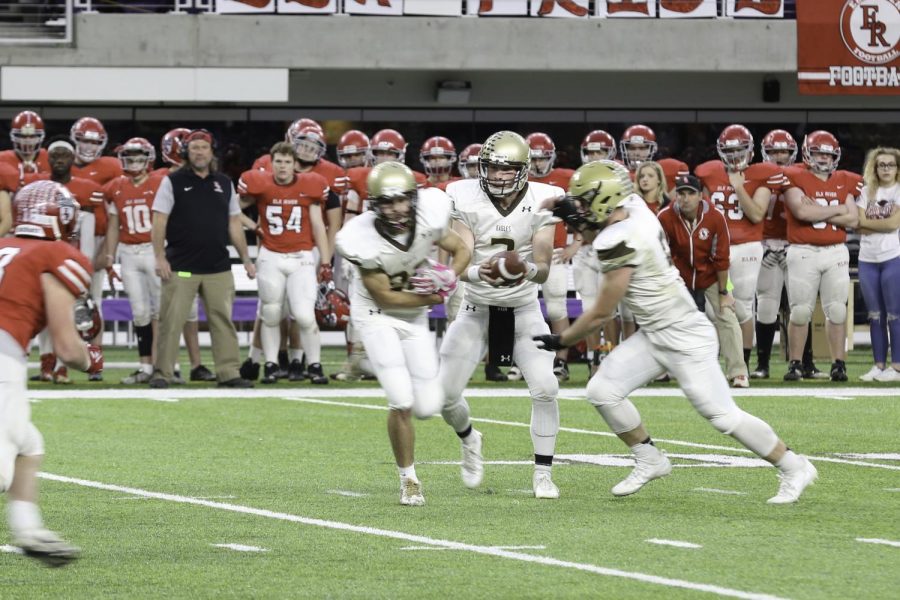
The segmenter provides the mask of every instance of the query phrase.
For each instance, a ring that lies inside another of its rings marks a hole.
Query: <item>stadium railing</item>
[[[67,44],[73,41],[73,0],[0,0],[0,45],[23,44],[33,45],[40,44]]]

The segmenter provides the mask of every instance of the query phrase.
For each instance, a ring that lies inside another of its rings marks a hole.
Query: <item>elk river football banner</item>
[[[797,0],[798,80],[800,93],[814,95],[900,95],[900,0]]]

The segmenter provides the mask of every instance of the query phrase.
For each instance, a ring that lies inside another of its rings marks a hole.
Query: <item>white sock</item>
[[[290,348],[290,357],[291,361],[296,360],[302,362],[304,354],[304,350],[302,348],[300,349]]]
[[[153,365],[149,363],[141,363],[140,366],[140,371],[147,374],[152,374],[153,372]]]
[[[35,503],[24,501],[9,501],[7,505],[7,513],[9,526],[12,531],[16,533],[43,528],[43,523],[39,508]]]
[[[795,471],[803,467],[803,462],[801,457],[791,450],[787,450],[780,460],[774,465],[782,471],[787,472]]]
[[[638,460],[646,462],[658,462],[662,452],[650,443],[640,443],[630,447]]]
[[[173,373],[180,373],[181,369],[180,368],[180,364],[176,363],[173,367]]]
[[[258,364],[260,361],[262,350],[252,345],[251,346],[249,356],[252,363]]]
[[[415,470],[414,464],[407,467],[398,467],[399,472],[401,479],[412,479],[418,481]]]
[[[535,473],[544,472],[550,474],[551,472],[552,467],[549,465],[536,464],[535,463],[534,468]]]

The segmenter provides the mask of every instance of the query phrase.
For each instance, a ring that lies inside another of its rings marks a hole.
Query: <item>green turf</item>
[[[530,496],[531,467],[527,464],[488,465],[484,485],[477,492],[462,487],[457,465],[436,463],[459,460],[459,443],[440,418],[416,423],[418,472],[428,505],[414,509],[398,506],[398,481],[385,430],[386,411],[250,397],[194,399],[169,404],[145,399],[44,399],[33,405],[33,418],[47,441],[47,473],[313,518],[481,546],[546,546],[512,552],[761,594],[793,598],[896,598],[899,548],[856,542],[857,537],[900,541],[900,492],[898,470],[817,461],[821,479],[796,506],[772,507],[764,502],[778,487],[771,468],[676,468],[673,474],[628,498],[614,499],[608,491],[629,469],[577,463],[556,465],[553,477],[563,493],[559,501],[537,501]],[[65,570],[49,570],[14,554],[0,553],[0,598],[440,598],[454,596],[481,598],[694,598],[708,593],[459,550],[404,550],[420,543],[273,519],[46,480],[41,483],[46,522],[83,548],[84,558]],[[799,391],[797,396],[742,398],[743,408],[770,421],[794,448],[819,458],[844,453],[897,453],[900,410],[896,397],[857,397],[850,400],[824,399]],[[653,437],[732,447],[734,451],[706,450],[659,442],[669,453],[710,453],[746,457],[730,438],[719,435],[681,398],[640,398],[635,401]],[[527,427],[475,422],[484,433],[486,460],[529,462],[532,450]],[[473,417],[528,424],[531,403],[526,398],[470,398]],[[627,451],[615,438],[563,431],[558,440],[557,455],[610,455]],[[595,411],[583,401],[561,400],[562,426],[607,432]],[[383,399],[357,396],[350,390],[335,401],[384,407]],[[211,546],[223,542],[263,547],[269,552],[248,554]],[[651,537],[701,544],[698,550],[648,544]],[[698,487],[740,492],[741,496],[701,492]],[[272,394],[299,395],[279,384]],[[358,497],[336,496],[334,489],[367,495]],[[900,465],[886,458],[866,462]]]

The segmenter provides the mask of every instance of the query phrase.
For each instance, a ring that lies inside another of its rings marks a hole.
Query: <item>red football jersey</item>
[[[461,179],[460,177],[451,177],[446,181],[439,182],[437,183],[433,183],[427,180],[425,187],[428,188],[437,188],[443,191],[446,191],[446,187],[450,184]]]
[[[79,203],[81,210],[88,212],[94,212],[97,207],[103,204],[105,199],[101,186],[93,181],[76,177],[72,177],[67,183],[63,184],[71,193]],[[49,174],[38,174],[26,176],[24,183],[26,184],[40,180],[50,180]]]
[[[553,168],[548,175],[541,177],[535,177],[529,176],[529,181],[537,182],[555,186],[562,188],[564,194],[568,189],[570,180],[575,171],[571,169],[561,168]],[[563,248],[567,246],[568,234],[564,222],[559,222],[556,226],[554,234],[554,248]]]
[[[340,193],[343,187],[341,184],[345,174],[345,170],[338,165],[326,159],[320,158],[311,171],[324,177],[330,186],[336,193]],[[271,154],[265,154],[256,159],[252,166],[252,170],[258,170],[268,172],[272,172]]]
[[[349,187],[358,194],[361,201],[368,198],[367,185],[367,179],[372,167],[364,166],[360,167],[352,167],[345,172]],[[418,188],[423,188],[428,187],[427,177],[423,173],[416,171],[412,171],[414,175]]]
[[[759,241],[763,239],[764,220],[755,224],[745,217],[734,189],[730,184],[724,164],[717,159],[700,165],[695,169],[695,173],[709,193],[709,199],[726,218],[732,245]],[[754,163],[744,171],[745,181],[744,188],[751,198],[759,187],[768,187],[774,195],[781,191],[784,181],[782,169],[773,163]]]
[[[780,191],[777,193],[773,192],[770,198],[769,207],[764,220],[763,235],[764,239],[787,240],[787,221],[786,213],[788,209],[784,200],[784,192]]]
[[[0,241],[0,264],[3,268],[0,278],[0,328],[10,334],[22,347],[23,353],[27,354],[31,339],[46,327],[47,318],[41,277],[43,273],[50,273],[76,297],[90,290],[92,270],[90,262],[83,254],[66,242],[23,238],[5,238]]]
[[[242,196],[251,197],[256,200],[262,232],[262,245],[271,251],[285,253],[312,250],[315,245],[309,214],[309,207],[315,203],[324,208],[329,189],[328,183],[324,177],[315,173],[295,174],[293,181],[285,186],[276,183],[272,174],[264,171],[252,169],[243,173],[238,184],[238,193]]]
[[[681,176],[688,175],[690,172],[688,165],[684,162],[673,158],[664,158],[656,161],[662,168],[666,181],[666,190],[669,191],[675,187],[675,181],[676,177]]]
[[[0,163],[11,167],[18,175],[21,183],[25,175],[40,173],[50,173],[47,149],[40,149],[34,162],[29,165],[24,164],[14,150],[10,150],[0,151]]]
[[[107,202],[114,207],[118,217],[119,231],[119,242],[123,244],[138,244],[151,242],[152,221],[152,205],[159,186],[162,180],[161,176],[150,176],[139,185],[135,185],[132,178],[124,175],[112,180],[102,187]]]
[[[119,160],[105,155],[96,159],[90,163],[82,166],[73,165],[71,170],[72,176],[91,180],[102,186],[124,173]],[[95,234],[102,237],[106,234],[108,223],[108,217],[105,204],[101,203],[95,207]]]
[[[13,193],[20,187],[20,175],[18,171],[11,166],[5,163],[0,163],[0,191],[5,191]]]
[[[827,181],[823,181],[807,170],[795,167],[790,167],[783,171],[788,181],[786,188],[799,188],[803,194],[821,206],[836,206],[844,203],[848,196],[856,195],[857,183],[856,176],[846,171],[838,171],[832,174]],[[786,207],[787,229],[787,240],[792,243],[822,246],[844,243],[846,239],[846,229],[823,221],[815,222],[804,221],[796,218],[790,210]]]

